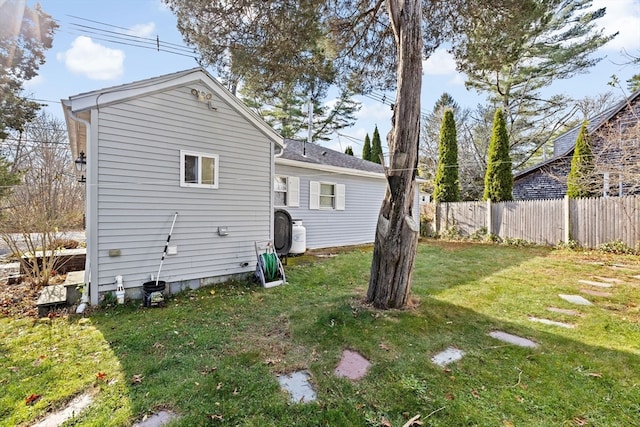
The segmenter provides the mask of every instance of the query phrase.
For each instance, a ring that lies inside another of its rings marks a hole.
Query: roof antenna
[[[313,130],[312,126],[313,122],[313,99],[311,91],[309,95],[308,114],[309,121],[308,124],[308,135],[307,140],[303,145],[303,156],[306,157],[306,143],[307,141],[310,145],[312,142],[312,136]]]

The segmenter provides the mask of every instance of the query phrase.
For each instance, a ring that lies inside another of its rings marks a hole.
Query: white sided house
[[[286,139],[284,152],[275,158],[276,175],[274,181],[275,202],[274,209],[285,209],[294,221],[300,219],[306,230],[306,248],[310,249],[374,243],[377,223],[381,206],[387,186],[387,180],[381,165],[317,145]],[[419,192],[416,184],[413,214],[415,219],[419,222]]]
[[[86,218],[87,252],[85,283],[89,283],[89,297],[92,304],[99,303],[99,295],[116,289],[116,276],[121,276],[128,296],[140,297],[143,284],[157,275],[174,217],[178,214],[159,278],[167,283],[172,291],[202,286],[255,270],[256,260],[254,241],[273,239],[274,158],[282,149],[282,138],[202,68],[185,71],[73,96],[62,101],[74,159],[82,153],[86,155]]]

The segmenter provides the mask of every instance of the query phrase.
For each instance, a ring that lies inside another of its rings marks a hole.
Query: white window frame
[[[274,206],[279,207],[300,207],[299,196],[300,193],[299,188],[300,183],[299,177],[293,176],[276,175],[275,178],[284,178],[285,180],[286,190],[282,191],[275,191],[275,181],[274,184],[274,193],[285,193],[285,205],[277,205],[274,200]]]
[[[208,153],[184,150],[180,150],[180,187],[188,187],[216,189],[219,187],[219,155]],[[185,182],[185,157],[188,156],[197,157],[198,165],[198,183]],[[214,161],[214,184],[201,184],[202,177],[201,170],[202,172],[202,158],[208,158]]]
[[[309,204],[309,210],[345,210],[345,185],[332,182],[326,182],[310,181]],[[332,207],[328,207],[320,206],[321,188],[323,184],[326,185],[332,185],[334,190]]]

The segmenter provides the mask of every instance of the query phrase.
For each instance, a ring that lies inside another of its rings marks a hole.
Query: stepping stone
[[[179,418],[178,415],[172,412],[166,411],[164,410],[150,416],[143,421],[133,424],[133,427],[160,427],[166,424],[175,419]]]
[[[615,269],[628,270],[632,269],[632,267],[628,265],[620,264],[613,264],[609,266],[611,269]]]
[[[492,331],[487,334],[491,337],[504,342],[522,347],[529,348],[537,348],[538,344],[531,340],[515,335],[500,331]]]
[[[287,375],[278,375],[278,381],[283,389],[287,391],[290,394],[292,403],[307,403],[316,400],[316,394],[310,381],[310,375],[304,371],[297,371]]]
[[[584,284],[597,287],[604,288],[611,288],[612,286],[612,284],[608,283],[592,281],[588,280],[578,280],[578,282]]]
[[[580,292],[590,295],[595,296],[603,297],[607,297],[611,296],[611,293],[607,292],[593,290],[587,289],[580,289]]]
[[[553,326],[556,326],[566,328],[574,328],[574,325],[565,323],[542,318],[530,317],[529,316],[528,320],[535,322]]]
[[[593,305],[590,301],[578,295],[573,295],[559,294],[558,296],[564,300],[573,304],[580,305],[584,305],[586,306]]]
[[[465,355],[465,352],[461,350],[454,347],[448,347],[448,348],[432,357],[431,361],[435,364],[442,367],[459,360]]]
[[[335,375],[339,377],[345,377],[354,380],[359,380],[366,374],[371,364],[368,360],[358,353],[350,350],[344,350],[342,356],[341,360],[334,372]]]
[[[57,427],[61,425],[66,421],[78,415],[88,406],[93,402],[93,397],[88,394],[84,394],[77,397],[70,402],[66,408],[58,412],[49,415],[45,419],[34,425],[31,427]]]
[[[603,277],[598,276],[594,276],[594,278],[603,282],[619,284],[623,283],[623,280],[615,278]]]
[[[583,314],[577,311],[569,309],[565,309],[553,307],[547,307],[547,310],[551,312],[567,315],[581,317]]]

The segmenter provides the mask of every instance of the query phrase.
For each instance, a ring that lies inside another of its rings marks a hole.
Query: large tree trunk
[[[370,280],[367,298],[376,308],[402,308],[408,303],[419,230],[419,224],[413,219],[412,212],[415,181],[415,172],[418,150],[420,119],[420,103],[422,68],[421,0],[385,0],[398,49],[397,94],[392,121],[392,128],[388,136],[390,154],[389,167],[386,172],[388,185],[385,197],[380,212],[377,226]]]

